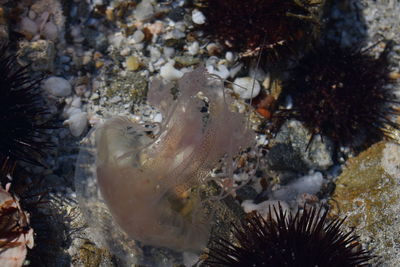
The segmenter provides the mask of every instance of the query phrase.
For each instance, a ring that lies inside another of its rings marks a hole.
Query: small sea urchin
[[[358,248],[357,236],[350,232],[345,234],[340,230],[343,220],[335,219],[327,223],[327,210],[323,212],[319,209],[307,207],[302,212],[298,210],[295,216],[289,215],[279,205],[278,209],[270,207],[268,220],[263,219],[259,214],[254,213],[244,220],[241,227],[234,226],[233,234],[236,240],[235,244],[225,239],[219,240],[209,252],[205,261],[206,266],[220,267],[225,266],[234,267],[251,266],[255,267],[262,266],[272,267],[289,266],[307,267],[322,266],[326,267],[333,266],[344,266],[349,267],[365,265],[372,257],[369,251]]]
[[[39,84],[42,79],[33,79],[30,77],[26,67],[20,67],[16,60],[16,56],[12,54],[8,54],[8,46],[4,44],[0,46],[0,145],[0,169],[5,175],[10,171],[18,160],[41,166],[39,159],[43,154],[43,148],[48,147],[49,143],[40,140],[38,137],[45,134],[44,130],[52,127],[47,122],[40,122],[48,112],[40,95]]]
[[[206,22],[202,27],[207,35],[216,40],[230,49],[242,53],[242,56],[257,55],[257,51],[261,50],[266,51],[265,55],[269,58],[276,58],[293,51],[298,46],[304,45],[313,36],[318,32],[318,23],[309,8],[314,6],[310,0],[299,1],[291,0],[200,0],[199,5],[206,18]]]
[[[389,66],[387,54],[390,46],[377,58],[370,55],[366,51],[344,48],[337,44],[330,44],[317,48],[302,59],[297,67],[291,71],[290,78],[284,86],[286,92],[284,96],[290,96],[293,101],[293,108],[288,110],[282,110],[278,113],[287,118],[293,118],[302,122],[311,132],[313,137],[317,134],[329,138],[337,144],[342,145],[347,145],[353,148],[360,147],[370,142],[375,142],[385,135],[390,136],[388,129],[392,128],[399,129],[399,125],[394,122],[393,116],[400,115],[398,107],[400,103],[390,85],[391,81],[389,77]]]

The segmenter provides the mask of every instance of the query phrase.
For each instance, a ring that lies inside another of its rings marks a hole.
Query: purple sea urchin
[[[387,55],[390,46],[377,58],[370,55],[365,51],[343,48],[336,44],[332,44],[317,48],[302,59],[297,67],[291,71],[290,78],[285,85],[286,95],[291,95],[293,102],[293,108],[288,110],[280,110],[280,114],[287,118],[294,118],[302,122],[311,131],[312,135],[320,134],[331,139],[337,144],[350,146],[354,148],[370,142],[376,141],[384,136],[389,136],[388,128],[399,129],[399,125],[393,121],[393,116],[400,115],[399,106],[400,102],[394,93],[392,87],[387,85],[392,81],[389,77],[389,65]]]
[[[368,250],[358,249],[357,237],[352,232],[344,233],[340,229],[344,220],[337,219],[327,222],[327,210],[323,212],[319,209],[307,207],[302,212],[298,210],[295,216],[289,215],[279,206],[277,210],[274,206],[272,212],[270,208],[268,221],[264,219],[258,214],[254,213],[244,220],[241,227],[234,226],[233,234],[236,240],[235,244],[225,239],[218,240],[214,247],[210,249],[204,265],[216,267],[227,266],[231,267],[254,266],[269,266],[273,267],[286,266],[311,267],[318,266],[364,266],[372,257]]]
[[[207,35],[229,48],[235,51],[241,52],[242,56],[257,55],[257,51],[261,50],[266,51],[265,55],[270,58],[276,58],[281,56],[286,53],[295,51],[297,46],[303,45],[318,32],[319,25],[309,8],[314,5],[310,0],[299,1],[293,0],[204,0],[200,1],[200,9],[204,14],[206,18],[206,22],[202,27]]]
[[[26,67],[19,67],[14,54],[8,54],[8,46],[4,44],[0,46],[0,151],[0,169],[5,174],[10,173],[18,160],[37,165],[42,165],[39,159],[43,154],[43,148],[48,147],[50,143],[41,141],[38,137],[44,134],[44,130],[52,127],[47,123],[39,121],[47,114],[47,110],[40,95],[39,86],[41,79],[32,79],[29,75]]]

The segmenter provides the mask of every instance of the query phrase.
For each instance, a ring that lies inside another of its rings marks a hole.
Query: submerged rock
[[[400,222],[399,218],[400,210],[400,146],[396,144],[388,143],[382,141],[372,146],[367,150],[361,153],[356,157],[348,160],[342,174],[339,177],[336,183],[336,187],[331,204],[333,208],[330,214],[334,215],[347,216],[346,225],[357,228],[357,233],[365,243],[369,245],[384,264],[379,266],[399,266],[400,262],[398,241],[400,238],[400,233],[398,230],[400,226]]]

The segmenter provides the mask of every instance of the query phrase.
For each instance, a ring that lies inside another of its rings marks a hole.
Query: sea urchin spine
[[[43,148],[48,147],[50,143],[39,140],[39,136],[45,135],[45,129],[53,128],[47,122],[41,122],[48,113],[43,100],[40,94],[39,86],[41,79],[32,79],[28,72],[27,67],[19,67],[15,54],[8,54],[8,46],[4,44],[0,46],[0,127],[0,169],[4,175],[11,172],[18,160],[37,165],[42,165],[39,159],[43,154]]]
[[[330,266],[346,266],[351,267],[364,265],[373,257],[368,250],[358,249],[357,237],[352,232],[344,233],[340,230],[344,220],[337,219],[327,222],[328,210],[317,209],[306,206],[302,211],[298,210],[294,216],[283,211],[279,204],[278,209],[270,207],[268,220],[263,219],[259,214],[254,213],[244,220],[241,227],[234,226],[233,234],[237,242],[233,242],[221,238],[210,250],[205,261],[205,266],[225,266],[234,267],[251,266],[255,267],[262,266],[278,267],[283,266],[299,267]]]
[[[278,114],[286,118],[293,118],[302,122],[311,132],[313,136],[319,134],[323,137],[328,137],[338,145],[347,145],[354,148],[369,144],[378,140],[383,136],[390,136],[390,128],[399,129],[399,125],[393,120],[395,116],[400,115],[399,107],[400,102],[396,96],[393,89],[390,85],[392,81],[389,77],[390,72],[387,54],[390,50],[390,44],[388,44],[386,50],[377,58],[359,49],[342,48],[339,44],[330,44],[317,48],[302,59],[297,67],[291,71],[290,79],[284,84],[285,96],[291,96],[293,101],[293,109],[281,110]]]

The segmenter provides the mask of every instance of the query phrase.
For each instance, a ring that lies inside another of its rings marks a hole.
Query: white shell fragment
[[[160,68],[160,73],[161,77],[167,80],[176,80],[180,79],[183,75],[183,72],[179,70],[176,69],[173,65],[174,65],[174,61],[170,61]]]
[[[51,94],[58,97],[63,97],[67,96],[71,94],[72,90],[71,84],[65,79],[60,77],[56,77],[54,76],[45,80],[42,86],[42,88]]]
[[[199,43],[196,41],[192,43],[188,48],[188,53],[191,55],[196,55],[199,51],[199,47],[200,49]]]
[[[256,97],[260,92],[261,87],[258,81],[250,77],[239,77],[241,78],[236,78],[233,83],[233,89],[235,93],[239,95],[242,99],[250,99]]]
[[[205,23],[206,19],[204,15],[201,11],[195,9],[194,11],[193,9],[192,16],[192,20],[195,24],[199,24],[200,25]]]

